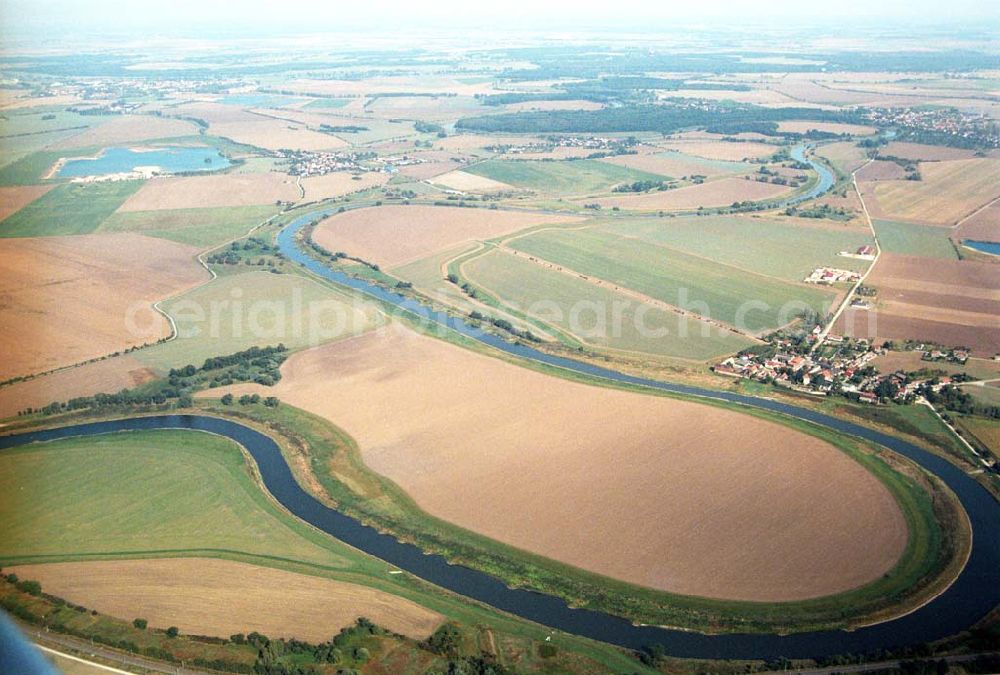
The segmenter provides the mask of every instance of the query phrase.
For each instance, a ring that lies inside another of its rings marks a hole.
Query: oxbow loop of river
[[[659,644],[676,657],[736,659],[807,658],[894,648],[928,642],[965,630],[1000,602],[1000,504],[970,476],[947,461],[898,438],[813,411],[766,399],[641,378],[550,354],[506,340],[442,312],[433,312],[414,300],[368,282],[331,270],[298,248],[295,235],[311,221],[332,214],[333,208],[308,213],[294,219],[278,235],[278,246],[285,256],[323,277],[520,358],[603,379],[685,395],[709,398],[777,412],[878,443],[915,461],[947,484],[956,494],[968,514],[974,534],[969,561],[953,584],[929,603],[900,618],[851,631],[817,631],[788,635],[754,634],[707,635],[652,626],[636,626],[626,620],[600,612],[571,608],[559,598],[531,591],[510,588],[488,574],[449,563],[443,557],[425,554],[413,545],[400,542],[320,503],[298,485],[273,438],[230,420],[198,415],[163,415],[83,424],[0,437],[0,449],[46,440],[121,431],[177,428],[205,431],[225,436],[244,446],[257,463],[266,489],[292,514],[348,544],[437,585],[518,616],[569,633],[634,649]],[[815,163],[821,179],[809,192],[819,194],[833,184],[832,173]]]

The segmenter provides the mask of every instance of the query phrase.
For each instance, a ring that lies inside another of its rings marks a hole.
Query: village
[[[717,364],[711,369],[718,375],[754,380],[817,396],[839,395],[862,403],[877,405],[888,402],[913,403],[927,391],[938,392],[944,387],[972,379],[963,373],[950,376],[934,368],[934,362],[965,363],[969,357],[968,350],[961,348],[948,349],[920,344],[910,346],[921,353],[921,359],[928,367],[912,373],[901,372],[880,373],[873,362],[890,351],[886,346],[876,346],[870,340],[829,334],[822,344],[816,345],[821,329],[817,326],[805,340],[798,341],[789,337],[778,337],[771,342],[768,350],[740,353]]]

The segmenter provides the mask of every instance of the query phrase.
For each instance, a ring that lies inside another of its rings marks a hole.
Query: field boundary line
[[[810,351],[812,353],[823,344],[836,322],[848,306],[853,295],[864,283],[875,268],[881,256],[882,252],[874,225],[856,178],[858,172],[873,162],[875,158],[870,159],[851,173],[851,180],[860,202],[875,245],[876,253],[871,265],[846,294],[837,310],[818,336]]]
[[[965,222],[981,212],[987,209],[1000,201],[1000,195],[976,209],[959,220],[953,225],[949,227],[949,229],[956,230]]]

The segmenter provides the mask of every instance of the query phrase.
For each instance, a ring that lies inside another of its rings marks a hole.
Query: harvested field
[[[894,162],[883,160],[876,160],[865,165],[857,172],[856,177],[860,181],[901,180],[906,179],[906,173],[902,166]]]
[[[891,156],[920,161],[941,161],[967,159],[973,159],[976,151],[969,149],[953,148],[948,146],[928,145],[914,143],[894,141],[879,150],[881,155]]]
[[[676,178],[700,175],[708,177],[725,174],[750,172],[755,167],[741,162],[732,162],[720,160],[709,160],[676,152],[664,152],[662,153],[643,153],[636,155],[622,155],[601,159],[603,161],[628,168]]]
[[[465,192],[495,192],[515,189],[511,185],[463,171],[452,171],[435,177],[429,182],[448,188]]]
[[[1000,196],[1000,160],[990,159],[969,159],[937,162],[925,162],[920,165],[922,181],[905,181],[883,182],[874,185],[874,194],[881,210],[891,218],[921,221],[951,225]]]
[[[149,180],[119,208],[119,212],[148,211],[162,209],[177,209],[219,207],[273,204],[277,201],[297,201],[300,195],[294,180],[285,174],[275,173],[257,173],[253,174],[223,174],[207,176],[163,177]]]
[[[12,417],[25,408],[40,408],[52,402],[101,393],[111,393],[143,384],[154,378],[156,374],[130,353],[102,360],[0,387],[0,418]]]
[[[54,187],[53,185],[33,185],[27,186],[0,187],[0,222],[9,216],[37,199]]]
[[[805,133],[811,130],[837,134],[848,134],[861,136],[874,134],[877,130],[874,127],[862,125],[825,122],[803,121],[786,121],[778,123],[778,132],[801,133]]]
[[[990,418],[967,416],[956,416],[956,424],[965,434],[995,454],[1000,452],[1000,420]]]
[[[970,239],[980,241],[1000,241],[1000,200],[997,200],[973,215],[963,222],[958,229],[957,235],[963,239]]]
[[[209,276],[194,259],[197,248],[131,233],[0,240],[0,257],[4,262],[0,285],[0,322],[7,328],[0,336],[0,350],[6,357],[0,365],[0,380],[41,371],[105,355],[133,345],[141,345],[169,334],[169,323],[151,308],[150,303],[206,281]]]
[[[195,124],[187,121],[147,115],[124,115],[111,117],[107,122],[86,130],[79,134],[65,139],[54,145],[53,149],[68,149],[99,147],[165,138],[197,135],[199,130]]]
[[[1000,327],[995,319],[1000,313],[1000,268],[994,265],[969,261],[929,260],[925,258],[884,253],[867,282],[878,289],[877,312],[847,311],[835,329],[843,334],[890,339],[908,338],[934,342],[948,346],[967,346],[980,356],[991,357],[1000,343]]]
[[[347,142],[335,136],[311,130],[303,124],[256,116],[256,119],[236,122],[213,123],[210,127],[210,133],[240,143],[270,150],[291,149],[309,151],[333,150],[347,146]]]
[[[319,176],[313,176],[302,179],[301,183],[305,191],[304,201],[313,201],[337,197],[354,192],[380,186],[388,182],[390,175],[379,172],[366,172],[358,175],[357,181],[353,175],[345,172],[338,172]]]
[[[665,149],[672,150],[713,160],[738,161],[745,159],[756,159],[770,156],[779,150],[779,146],[753,142],[730,142],[718,140],[720,141],[669,141],[658,145]]]
[[[865,150],[859,147],[853,142],[840,142],[819,146],[816,150],[817,155],[829,161],[836,169],[845,174],[850,174],[864,164],[867,160]]]
[[[428,637],[445,618],[408,600],[369,587],[226,560],[198,558],[163,559],[73,562],[7,567],[21,578],[39,581],[46,592],[121,619],[130,620],[138,615],[148,620],[151,628],[179,627],[181,633],[227,638],[236,633],[258,632],[273,637],[295,638],[319,644],[363,616],[390,630],[419,640]]]
[[[314,232],[314,241],[332,252],[343,251],[351,255],[389,268],[420,259],[436,251],[454,247],[466,241],[487,239],[544,223],[558,224],[580,222],[582,218],[538,213],[445,207],[391,205],[353,210],[325,219]]]
[[[456,171],[462,168],[463,163],[447,159],[445,160],[434,160],[422,163],[400,167],[399,174],[416,180],[426,180],[449,172]]]
[[[521,145],[537,141],[535,137],[525,136],[512,136],[465,134],[455,134],[442,139],[435,139],[434,147],[453,152],[465,152],[478,150],[491,145]]]
[[[136,232],[202,248],[210,248],[246,234],[251,229],[279,211],[275,205],[183,209],[162,209],[147,211],[116,212],[100,225],[98,232]]]
[[[906,525],[891,495],[877,479],[831,445],[783,426],[719,408],[572,383],[489,358],[400,328],[293,355],[282,367],[283,378],[269,393],[339,424],[358,441],[368,466],[394,480],[429,513],[512,545],[589,570],[645,586],[700,596],[769,601],[808,598],[846,590],[876,578],[892,567],[907,543]],[[239,385],[233,391],[263,391],[258,385]]]
[[[675,189],[616,197],[599,198],[593,201],[606,208],[618,207],[624,210],[651,211],[662,210],[692,210],[702,206],[706,207],[727,206],[736,201],[754,201],[775,199],[791,192],[792,188],[785,186],[732,177]]]

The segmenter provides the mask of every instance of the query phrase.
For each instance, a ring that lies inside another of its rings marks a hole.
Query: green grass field
[[[22,111],[5,111],[0,118],[0,168],[10,165],[27,155],[42,149],[61,140],[79,134],[100,122],[101,118],[97,116],[87,116],[62,110],[48,110],[26,109]],[[51,115],[52,119],[42,119]]]
[[[283,344],[292,349],[314,346],[359,333],[374,327],[379,319],[372,307],[355,307],[347,296],[299,276],[256,271],[224,276],[164,303],[162,308],[175,318],[179,338],[135,353],[148,366],[161,371],[190,364],[200,365],[207,357],[229,354],[256,346]]]
[[[790,283],[733,267],[640,240],[592,230],[542,231],[508,242],[511,247],[589,276],[600,278],[660,300],[731,324],[752,332],[775,328],[791,320],[797,312],[807,307],[825,314],[834,294],[830,290]]]
[[[3,513],[18,515],[0,521],[0,558],[7,564],[14,560],[61,558],[76,555],[114,555],[126,552],[137,554],[166,551],[226,550],[260,556],[270,556],[342,569],[352,565],[347,548],[284,515],[268,501],[251,480],[240,449],[232,441],[212,435],[185,431],[152,431],[72,439],[23,447],[0,454],[0,490]]]
[[[863,271],[868,268],[869,262],[837,255],[844,250],[854,252],[858,247],[873,243],[871,236],[865,230],[839,225],[819,227],[803,226],[785,220],[763,217],[725,216],[660,218],[659,219],[611,220],[601,225],[600,230],[676,249],[728,265],[798,283],[820,265]]]
[[[752,344],[751,340],[693,321],[686,321],[677,314],[640,302],[610,288],[599,287],[576,277],[546,269],[521,257],[493,251],[464,264],[463,270],[474,287],[483,288],[499,297],[503,303],[566,330],[592,346],[659,356],[702,361],[737,351]],[[710,330],[709,336],[702,336],[702,326]]]
[[[615,185],[645,180],[657,181],[666,180],[665,176],[634,170],[595,160],[533,161],[491,160],[465,167],[464,171],[522,188],[562,195],[585,195],[609,192]]]
[[[882,220],[873,220],[880,246],[884,252],[953,260],[959,259],[955,250],[949,239],[950,230],[946,228]]]
[[[114,213],[99,226],[98,232],[135,232],[204,248],[215,246],[243,235],[251,228],[279,211],[278,206],[257,206],[227,207],[190,209],[178,209]]]
[[[60,185],[0,222],[0,237],[24,237],[84,234],[92,232],[142,185],[142,181],[122,181],[124,182],[68,183]]]

